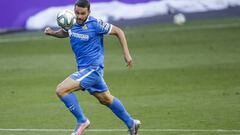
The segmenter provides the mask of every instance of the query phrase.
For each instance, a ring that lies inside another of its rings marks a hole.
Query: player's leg
[[[81,87],[87,90],[88,90],[88,92],[97,98],[101,104],[105,105],[112,110],[112,112],[126,124],[129,129],[129,131],[134,131],[129,133],[131,133],[131,135],[137,135],[137,131],[139,127],[140,123],[136,123],[136,120],[133,120],[131,116],[128,113],[123,105],[119,99],[111,95],[109,91],[108,92],[108,87],[103,78],[103,70],[100,68],[98,68],[88,76],[85,78],[81,80]],[[132,134],[133,133],[135,134]]]
[[[80,89],[79,82],[74,80],[70,77],[67,77],[64,81],[59,84],[56,89],[56,93],[57,95],[65,105],[72,114],[73,114],[77,121],[77,123],[82,123],[86,122],[87,118],[85,117],[79,104],[76,96],[73,92],[79,89]]]
[[[58,92],[61,98],[62,95],[66,95],[64,94],[75,91],[79,89],[83,90],[87,89],[96,83],[98,80],[96,76],[99,74],[94,71],[98,68],[93,67],[90,67],[83,69],[74,73],[64,81],[63,82],[64,85],[60,84],[59,86],[61,86],[64,91],[61,90],[61,88],[59,88],[59,92]],[[85,129],[89,127],[90,123],[90,121],[84,117],[83,113],[78,113],[78,115],[83,116],[80,122],[79,120],[78,122],[75,129],[72,134],[73,135],[81,135],[84,131]],[[83,123],[81,122],[86,121]],[[62,96],[65,97],[67,96]],[[69,87],[70,85],[70,89]],[[80,109],[81,111],[81,108]]]
[[[134,130],[138,130],[140,123],[141,122],[137,123],[134,123],[137,121],[133,119],[126,110],[124,106],[119,99],[111,95],[109,91],[107,91],[105,92],[98,93],[98,92],[92,94],[99,100],[99,102],[104,105],[105,105],[112,110],[113,113],[124,122],[129,129],[132,129],[134,126]],[[135,129],[136,125],[134,124],[138,124],[138,127],[136,128]],[[133,135],[135,135],[134,133]],[[137,131],[136,132],[137,134]]]

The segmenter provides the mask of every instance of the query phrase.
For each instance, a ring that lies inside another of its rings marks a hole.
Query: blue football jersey
[[[89,16],[84,25],[81,25],[76,23],[72,28],[68,30],[70,41],[73,52],[74,52],[77,64],[79,70],[85,68],[89,66],[99,66],[103,67],[104,65],[104,44],[103,40],[104,34],[108,34],[111,32],[112,26],[111,24],[107,23],[106,23],[91,16]]]

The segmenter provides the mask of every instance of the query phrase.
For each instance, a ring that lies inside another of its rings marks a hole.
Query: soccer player
[[[79,70],[72,74],[57,86],[56,91],[57,95],[77,120],[77,126],[71,135],[82,135],[83,131],[90,125],[90,121],[87,119],[82,110],[76,96],[73,92],[80,90],[86,90],[92,95],[98,99],[100,103],[106,106],[119,118],[125,123],[128,128],[131,135],[137,135],[140,124],[141,124],[139,120],[136,120],[131,117],[119,99],[110,94],[108,87],[104,80],[103,75],[104,63],[103,65],[104,57],[104,47],[103,38],[105,34],[113,35],[117,37],[119,41],[123,51],[125,61],[130,69],[133,65],[133,61],[128,49],[128,47],[124,32],[118,27],[108,23],[105,23],[90,16],[90,4],[88,0],[77,0],[74,6],[74,10],[76,17],[77,23],[73,25],[73,27],[69,29],[62,29],[54,30],[49,27],[46,28],[44,32],[46,35],[53,36],[59,38],[64,38],[69,37],[72,49],[75,55],[76,61]]]

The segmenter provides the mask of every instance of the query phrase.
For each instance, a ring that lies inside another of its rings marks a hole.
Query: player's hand
[[[44,31],[44,34],[47,35],[53,35],[54,33],[54,29],[53,31],[50,27],[46,27]]]
[[[130,57],[130,53],[129,55],[125,55],[124,57],[126,64],[127,62],[127,67],[131,69],[133,66],[133,61],[131,55]]]

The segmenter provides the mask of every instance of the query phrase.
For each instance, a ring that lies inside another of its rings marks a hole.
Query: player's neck
[[[89,14],[85,21],[81,22],[83,23],[78,23],[79,25],[84,26],[85,24],[86,23],[87,23],[89,19]]]

